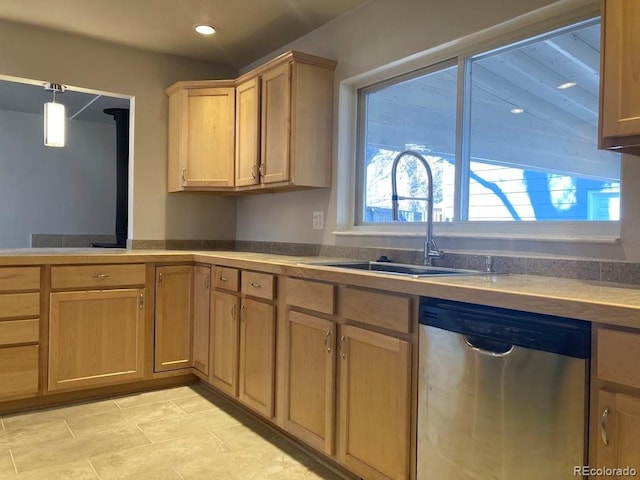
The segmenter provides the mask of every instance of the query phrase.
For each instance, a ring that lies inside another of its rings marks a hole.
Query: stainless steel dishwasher
[[[418,405],[417,480],[554,480],[575,479],[574,467],[586,464],[589,359],[590,355],[590,323],[563,318],[435,299],[422,299],[420,305],[420,335]]]

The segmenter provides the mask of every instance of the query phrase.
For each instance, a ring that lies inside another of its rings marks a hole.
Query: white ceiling
[[[231,65],[237,68],[243,67],[342,14],[363,4],[366,0],[107,0],[0,0],[0,18],[84,35],[115,43],[217,63]],[[193,26],[199,23],[213,24],[218,30],[214,36],[204,37],[194,32]]]

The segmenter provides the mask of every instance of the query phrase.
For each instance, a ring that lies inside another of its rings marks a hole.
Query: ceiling
[[[0,18],[78,34],[120,44],[216,63],[231,65],[237,68],[245,66],[350,10],[359,6],[368,0],[133,0],[55,0],[1,0],[0,5]],[[218,32],[208,38],[194,32],[193,26],[199,23],[213,24]]]

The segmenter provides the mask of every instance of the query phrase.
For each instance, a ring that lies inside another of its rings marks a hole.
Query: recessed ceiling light
[[[205,35],[210,35],[215,34],[216,30],[212,25],[200,24],[194,27],[195,31],[200,34]]]
[[[525,112],[525,110],[521,108],[514,108],[510,110],[511,113],[516,114],[521,114]]]
[[[562,90],[571,88],[577,85],[577,83],[573,82],[567,82],[557,86],[557,89],[561,89]]]

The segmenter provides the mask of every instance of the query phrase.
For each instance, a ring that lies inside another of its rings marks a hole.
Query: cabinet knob
[[[109,277],[109,275],[107,274],[98,274],[94,275],[94,278],[99,280],[104,279]]]
[[[327,331],[325,335],[324,342],[325,347],[327,350],[327,352],[331,352],[331,346],[330,342],[331,338],[331,331]]]
[[[261,288],[261,284],[256,282],[251,282],[250,285],[255,288]]]
[[[342,337],[341,335],[339,349],[341,357],[344,359],[346,358],[345,343],[346,339],[344,335]]]
[[[139,295],[139,301],[138,303],[139,309],[143,309],[144,305],[144,295],[145,294],[141,293]]]
[[[209,274],[206,274],[205,276],[204,283],[205,289],[209,289],[209,285],[210,281],[209,278]]]
[[[251,175],[253,180],[256,180],[257,177],[256,172],[256,167],[257,166],[253,165],[251,171]]]
[[[159,273],[158,276],[158,287],[162,287],[163,283],[163,273]]]
[[[182,182],[184,183],[186,180],[186,168],[182,168],[182,173],[181,178],[182,176]]]
[[[241,322],[244,322],[245,320],[245,306],[243,303],[240,308],[240,318]]]
[[[224,282],[228,281],[228,278],[224,276],[221,276],[219,279],[219,280]]]
[[[231,308],[231,318],[234,319],[235,319],[236,305],[235,303],[234,303]]]
[[[608,431],[608,424],[609,408],[605,408],[601,415],[600,422],[600,428],[601,438],[605,446],[609,446]]]

